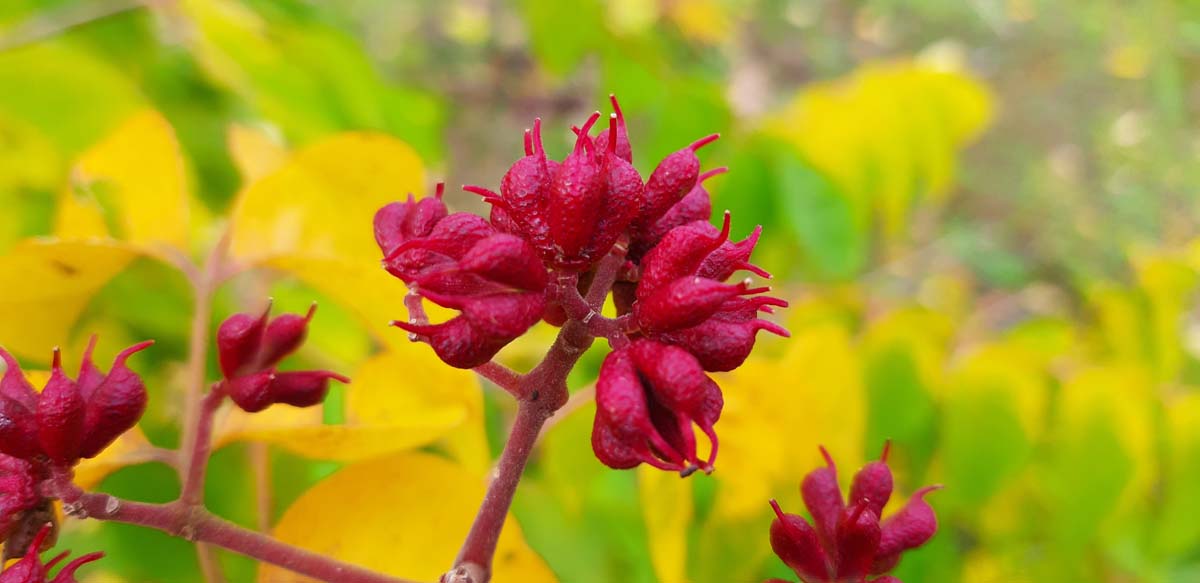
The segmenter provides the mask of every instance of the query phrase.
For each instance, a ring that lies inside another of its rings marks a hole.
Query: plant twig
[[[189,506],[199,506],[203,504],[203,498],[206,470],[211,452],[213,419],[217,410],[223,401],[225,394],[222,383],[216,383],[211,391],[203,397],[197,421],[193,449],[188,456],[188,465],[185,469],[185,475],[179,501]]]
[[[74,494],[63,497],[65,509],[77,517],[121,522],[153,528],[189,540],[208,543],[329,583],[416,583],[412,581],[379,573],[281,542],[268,536],[241,527],[220,518],[199,507],[187,507],[179,503],[153,504],[127,501],[103,493],[82,493],[76,489]]]
[[[501,364],[494,361],[490,361],[473,369],[477,374],[490,381],[519,399],[522,397],[521,391],[521,385],[522,375]]]

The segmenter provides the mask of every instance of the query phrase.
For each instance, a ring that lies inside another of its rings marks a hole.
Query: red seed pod
[[[787,330],[771,322],[756,318],[758,310],[769,310],[769,306],[787,306],[786,302],[775,297],[731,298],[709,319],[693,327],[661,334],[656,338],[685,348],[694,355],[707,372],[723,372],[733,370],[741,365],[753,349],[758,331],[764,330],[783,337],[789,337]]]
[[[233,378],[251,371],[255,365],[267,327],[271,304],[269,301],[266,309],[258,316],[242,313],[234,314],[222,322],[217,331],[216,341],[220,366],[224,377]]]
[[[606,192],[594,235],[584,251],[584,256],[593,261],[601,259],[625,232],[636,217],[642,204],[644,186],[640,174],[630,163],[618,155],[618,144],[616,139],[609,139],[604,149],[596,148],[601,153],[604,179],[604,188]],[[610,119],[610,129],[604,136],[619,136],[621,132],[617,129],[617,118],[615,114]]]
[[[239,408],[251,413],[263,410],[270,406],[274,401],[271,385],[275,378],[276,374],[274,370],[265,370],[225,381],[225,390],[229,396]]]
[[[640,465],[645,459],[656,460],[647,447],[643,452],[636,451],[634,446],[625,443],[622,439],[618,438],[610,422],[604,416],[597,414],[594,419],[593,430],[591,436],[593,451],[599,461],[610,468],[617,469],[630,469]]]
[[[615,122],[610,124],[609,128],[602,131],[594,138],[593,145],[598,152],[610,147],[618,158],[626,162],[632,163],[632,153],[625,120],[621,109],[614,94],[610,94],[609,98],[613,109],[612,118]]]
[[[652,248],[672,229],[695,221],[708,221],[712,213],[711,197],[702,184],[707,179],[727,171],[727,167],[720,167],[699,175],[696,185],[679,202],[674,205],[660,218],[636,231],[630,250],[630,258],[639,259]]]
[[[25,408],[22,404],[8,398],[0,398],[0,453],[22,459],[33,459],[41,454],[35,412]]]
[[[629,347],[637,369],[650,387],[652,419],[656,411],[670,416],[670,431],[660,429],[668,424],[666,419],[655,421],[660,431],[685,458],[706,472],[711,472],[718,450],[718,439],[713,426],[719,417],[723,404],[723,397],[717,384],[708,377],[694,357],[681,348],[640,338]],[[693,422],[709,437],[711,447],[708,460],[698,461],[692,427]]]
[[[24,460],[6,455],[0,455],[0,543],[6,541],[14,530],[20,526],[27,512],[38,506],[42,499],[37,490],[37,482],[32,464]]]
[[[438,182],[434,197],[426,197],[417,202],[410,192],[405,202],[393,202],[379,209],[374,218],[374,232],[376,241],[384,255],[388,255],[398,246],[409,240],[428,236],[433,228],[439,221],[447,216],[448,212],[443,202],[444,184]]]
[[[552,182],[559,169],[559,164],[546,158],[541,137],[541,118],[534,121],[532,134],[526,133],[526,156],[514,163],[502,178],[499,196],[477,187],[463,187],[467,190],[484,195],[485,199],[492,203],[494,208],[502,208],[536,248],[548,254],[552,251],[549,225],[546,208]]]
[[[718,134],[713,134],[694,142],[688,146],[667,156],[654,170],[646,183],[645,192],[645,203],[636,222],[639,231],[654,223],[696,186],[699,176],[700,161],[696,156],[696,150],[720,138]]]
[[[893,476],[887,464],[887,459],[890,448],[890,440],[884,446],[880,460],[869,463],[857,472],[852,481],[849,497],[850,504],[863,503],[877,517],[882,515],[882,511],[890,498],[893,488]]]
[[[85,401],[90,399],[95,389],[103,382],[105,375],[98,369],[93,360],[93,354],[95,346],[98,340],[98,336],[94,334],[90,338],[83,355],[80,369],[77,380],[77,385],[80,395]]]
[[[685,459],[662,436],[652,422],[645,389],[639,376],[631,353],[627,348],[612,351],[603,362],[596,386],[597,415],[601,415],[609,422],[615,435],[626,443],[645,442],[662,456],[671,469],[682,469],[681,463]]]
[[[271,384],[271,391],[274,402],[299,407],[307,407],[316,405],[323,402],[328,392],[329,380],[333,379],[345,384],[351,382],[349,378],[329,371],[319,370],[317,371],[283,372],[277,374]]]
[[[31,411],[36,408],[37,400],[37,394],[33,387],[28,381],[15,358],[6,350],[0,347],[0,355],[6,366],[4,374],[0,379],[0,398],[5,398],[14,401],[25,408]]]
[[[770,273],[755,265],[749,263],[749,258],[756,244],[761,233],[762,227],[758,225],[747,238],[737,243],[726,241],[705,258],[697,272],[699,276],[722,281],[730,277],[737,271],[742,270],[749,271],[761,277],[768,279],[772,277]]]
[[[83,437],[84,401],[80,394],[76,383],[66,376],[62,368],[60,349],[54,349],[51,375],[40,397],[36,414],[38,430],[38,436],[42,451],[53,461],[62,464],[71,464],[79,458],[79,452]]]
[[[637,288],[637,296],[640,301],[656,290],[680,278],[695,276],[705,258],[727,240],[731,223],[730,213],[726,212],[722,228],[719,232],[710,224],[704,221],[697,221],[672,229],[657,246],[652,249],[641,262],[641,278]]]
[[[275,366],[281,359],[295,351],[306,339],[308,325],[314,316],[317,305],[314,301],[304,316],[288,313],[281,314],[270,321],[263,336],[260,351],[255,363],[258,368],[267,368]]]
[[[594,147],[588,134],[592,126],[600,116],[598,112],[590,116],[577,137],[574,149],[566,158],[551,182],[547,204],[550,233],[557,252],[556,260],[564,266],[580,267],[580,255],[595,233],[598,218],[603,208],[605,196],[605,177],[593,151]]]
[[[793,514],[785,514],[774,499],[769,502],[776,515],[770,526],[770,545],[777,556],[803,580],[820,581],[828,581],[831,577],[828,567],[828,559],[815,531],[803,517]]]
[[[393,321],[392,325],[408,331],[413,337],[422,336],[427,338],[431,346],[440,359],[453,367],[467,369],[479,366],[487,362],[512,339],[496,339],[475,328],[465,316],[459,316],[440,324],[417,324],[401,321]]]
[[[464,271],[458,263],[446,263],[428,269],[418,277],[410,283],[412,289],[418,290],[422,293],[430,291],[450,295],[480,295],[504,293],[512,290],[508,286],[492,281],[474,273]]]
[[[836,529],[844,507],[842,495],[837,478],[836,465],[826,449],[821,445],[820,451],[826,462],[826,467],[815,469],[804,478],[801,485],[802,497],[812,516],[818,534],[827,547],[836,540]]]
[[[465,254],[459,263],[461,269],[478,275],[484,278],[519,290],[538,291],[545,289],[548,281],[547,271],[531,245],[522,238],[504,234],[497,234],[480,241]]]
[[[49,570],[68,555],[67,551],[53,558],[48,564],[43,564],[39,555],[49,548],[50,544],[46,540],[52,529],[52,525],[47,523],[40,529],[29,547],[29,551],[20,560],[6,568],[0,575],[0,583],[77,583],[75,576],[76,571],[85,564],[96,561],[105,555],[101,552],[90,553],[77,558],[65,565],[53,578],[49,578]]]
[[[540,293],[510,293],[482,296],[451,296],[425,291],[422,295],[440,306],[463,311],[463,315],[477,331],[491,338],[503,340],[505,344],[523,333],[540,319],[545,309],[544,296]]]
[[[844,511],[837,530],[837,572],[839,579],[858,580],[867,575],[871,568],[880,540],[880,525],[878,516],[871,511],[864,502],[853,503]]]
[[[410,250],[418,249],[435,253],[455,259],[459,259],[479,241],[496,233],[491,225],[483,218],[469,213],[455,212],[436,224],[429,236],[408,241],[398,247],[384,261],[390,261]]]
[[[932,508],[924,499],[927,493],[943,488],[939,484],[918,489],[901,510],[884,521],[882,525],[882,532],[878,553],[880,557],[887,557],[923,545],[935,534],[938,526],[936,515]]]
[[[499,205],[493,204],[489,216],[489,223],[499,232],[524,237],[526,236],[523,229],[512,217],[508,210],[504,207]]]
[[[633,306],[633,314],[641,330],[649,334],[656,334],[673,331],[698,325],[713,316],[727,300],[754,290],[749,290],[745,284],[729,285],[712,280],[698,277],[686,277],[674,281],[650,294]]]
[[[132,428],[139,420],[146,407],[147,395],[143,380],[126,366],[127,359],[132,355],[152,345],[154,341],[146,341],[127,348],[119,353],[103,382],[96,388],[85,406],[84,427],[84,437],[80,450],[81,457],[91,458],[97,455],[120,435]]]

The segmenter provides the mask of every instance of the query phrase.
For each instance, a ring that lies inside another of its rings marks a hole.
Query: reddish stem
[[[287,544],[262,534],[245,529],[213,515],[199,507],[188,507],[177,504],[149,504],[122,500],[106,494],[92,493],[78,493],[75,499],[68,502],[73,513],[79,517],[128,523],[152,528],[193,541],[210,543],[247,556],[323,581],[335,583],[414,583],[408,580],[378,573]]]
[[[202,505],[206,470],[212,447],[212,434],[213,420],[215,413],[223,401],[225,394],[223,382],[217,382],[203,399],[199,411],[192,451],[188,458],[188,465],[185,470],[185,477],[179,500],[185,505],[194,506]]]
[[[518,398],[522,398],[521,389],[522,376],[511,369],[494,361],[491,361],[472,369],[478,374]]]

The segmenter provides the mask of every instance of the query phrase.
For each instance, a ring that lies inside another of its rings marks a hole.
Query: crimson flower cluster
[[[843,499],[834,462],[826,450],[820,449],[828,464],[807,474],[801,485],[802,498],[812,517],[812,525],[801,516],[784,513],[776,501],[770,501],[777,517],[770,526],[770,539],[773,550],[805,583],[861,583],[871,576],[870,583],[901,583],[899,579],[886,574],[897,565],[903,552],[921,546],[933,536],[937,529],[936,515],[923,496],[941,486],[927,486],[916,491],[902,509],[881,522],[882,512],[892,494],[893,478],[887,463],[889,445],[885,445],[881,459],[867,464],[856,473],[851,484],[848,503]]]
[[[128,357],[152,345],[151,341],[142,342],[120,352],[106,375],[91,360],[97,338],[93,335],[85,351],[77,378],[72,379],[62,369],[60,350],[54,350],[50,377],[40,393],[29,383],[15,358],[0,348],[0,356],[5,362],[4,374],[0,379],[0,541],[5,542],[5,557],[19,557],[25,554],[34,534],[53,514],[49,509],[50,502],[38,489],[38,484],[55,472],[68,471],[82,458],[94,458],[120,435],[133,427],[146,409],[147,393],[141,378],[126,366]],[[16,565],[0,575],[0,582],[43,579],[7,578]],[[20,568],[22,573],[45,573],[31,563]],[[54,581],[73,581],[69,569],[64,578]]]
[[[597,386],[597,411],[592,440],[597,458],[613,468],[630,468],[643,463],[688,475],[698,469],[711,471],[717,448],[715,429],[724,398],[708,372],[734,370],[747,358],[761,329],[786,337],[786,330],[757,316],[787,302],[760,295],[770,288],[724,283],[740,270],[770,277],[748,261],[761,231],[757,228],[742,242],[729,241],[731,219],[727,212],[720,230],[711,224],[712,204],[703,180],[726,171],[723,167],[702,173],[696,151],[719,137],[709,135],[664,158],[645,180],[633,165],[630,141],[620,106],[614,97],[608,126],[593,137],[598,111],[576,129],[574,147],[561,162],[548,157],[542,144],[540,119],[525,134],[525,154],[508,169],[496,191],[477,186],[463,187],[491,204],[490,218],[446,210],[439,185],[437,196],[388,204],[376,213],[373,230],[387,271],[407,283],[410,293],[461,313],[444,323],[427,323],[419,303],[409,304],[411,320],[392,323],[409,332],[412,339],[426,341],[443,361],[458,368],[474,368],[489,362],[499,350],[542,320],[552,325],[599,320],[611,325],[602,333],[615,348],[603,364]],[[605,258],[618,261],[615,278],[608,274],[618,318],[608,321],[581,297],[597,278]],[[706,459],[699,460],[692,425],[704,432],[712,442]]]
[[[69,551],[65,551],[54,557],[47,563],[42,563],[39,554],[51,545],[45,544],[52,530],[52,525],[48,523],[42,526],[30,545],[30,552],[0,573],[0,583],[78,583],[74,573],[83,565],[97,560],[105,555],[101,552],[95,552],[78,557],[62,567],[54,577],[50,577],[49,572],[60,562],[68,556]]]
[[[285,313],[269,319],[271,305],[259,316],[239,312],[229,317],[218,328],[216,340],[224,390],[237,406],[248,412],[258,412],[278,402],[300,408],[322,403],[327,393],[329,379],[348,384],[349,379],[339,374],[324,370],[278,372],[275,367],[281,360],[299,348],[306,338],[308,326],[317,306],[313,304],[305,315]]]

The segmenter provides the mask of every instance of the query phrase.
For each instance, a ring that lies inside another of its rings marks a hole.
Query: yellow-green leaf
[[[85,152],[73,167],[69,185],[61,198],[55,233],[62,238],[77,238],[110,236],[155,251],[164,243],[186,251],[189,232],[189,197],[180,148],[170,124],[157,111],[145,110],[128,119],[105,139]]]
[[[684,582],[686,578],[688,529],[692,521],[692,484],[673,473],[643,465],[638,468],[639,499],[646,527],[650,554],[655,573],[659,581]]]
[[[278,169],[246,187],[240,194],[233,212],[233,235],[231,251],[236,258],[247,261],[259,261],[274,257],[293,256],[339,259],[371,265],[378,265],[380,253],[373,239],[372,219],[378,208],[410,193],[423,194],[424,172],[421,161],[407,144],[382,134],[362,133],[343,133],[321,140],[295,152]]]
[[[407,453],[354,464],[340,470],[302,495],[285,513],[273,532],[280,540],[368,568],[411,579],[433,582],[449,569],[466,534],[485,491],[485,477],[439,457],[417,453]],[[502,532],[495,557],[493,581],[529,583],[555,580],[547,565],[524,543],[520,526],[510,517]],[[283,569],[263,564],[257,577],[260,582],[278,583],[307,580]]]
[[[0,257],[0,315],[0,344],[19,355],[39,359],[46,359],[50,349],[67,343],[71,328],[94,294],[114,276],[127,266],[136,254],[127,247],[114,243],[43,240],[23,242],[6,255]]]

